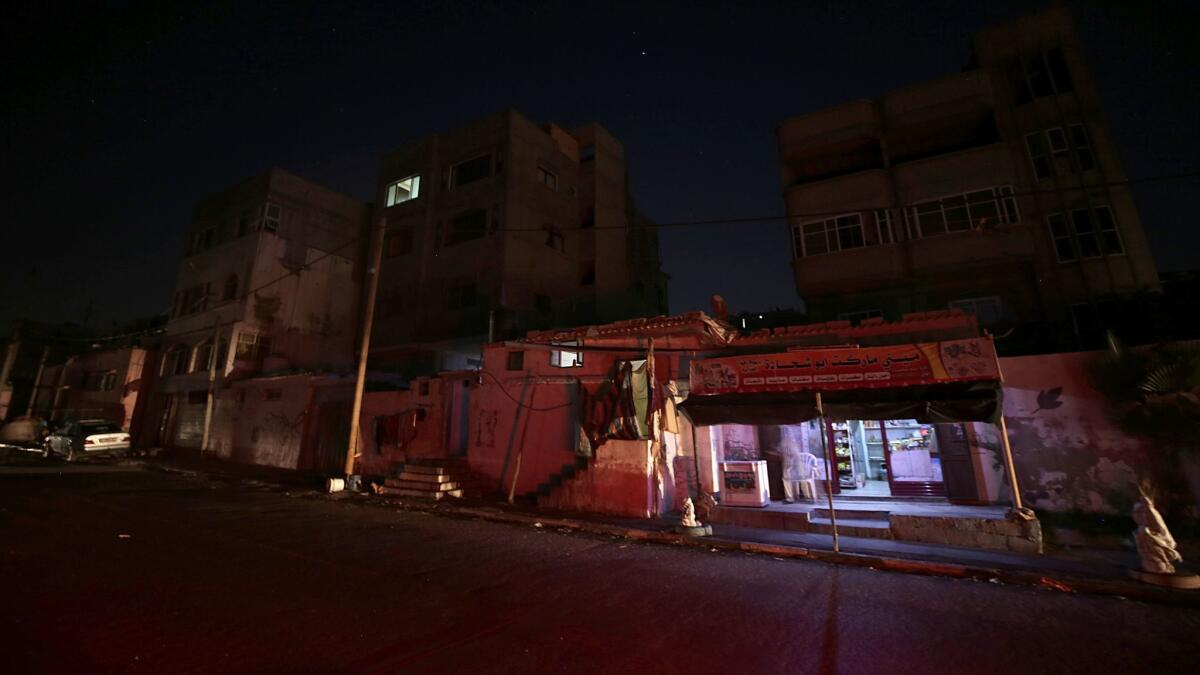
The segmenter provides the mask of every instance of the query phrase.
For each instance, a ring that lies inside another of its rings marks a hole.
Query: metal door
[[[937,433],[946,495],[950,501],[979,503],[980,498],[971,455],[971,447],[963,424],[937,424],[935,428]]]

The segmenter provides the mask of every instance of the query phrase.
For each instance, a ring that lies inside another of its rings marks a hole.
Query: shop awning
[[[836,420],[870,420],[915,419],[923,423],[946,423],[974,421],[996,423],[1001,412],[1002,391],[999,382],[954,382],[917,386],[838,390],[821,393],[826,417]],[[766,425],[788,425],[817,418],[816,391],[785,392],[734,393],[704,396],[691,396],[679,406],[697,426],[723,424]]]

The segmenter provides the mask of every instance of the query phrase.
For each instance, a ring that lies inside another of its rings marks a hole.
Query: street
[[[2,619],[4,673],[241,673],[540,672],[705,673],[1191,673],[1200,659],[1200,611],[981,582],[916,576],[743,554],[688,549],[445,517],[305,494],[142,470],[138,466],[38,464],[0,469],[0,572],[5,580]]]

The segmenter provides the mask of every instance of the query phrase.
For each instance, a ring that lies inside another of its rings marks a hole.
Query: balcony
[[[777,130],[780,156],[784,166],[786,184],[810,181],[883,166],[880,144],[880,120],[874,104],[869,101],[859,101],[785,121]]]
[[[988,71],[976,70],[894,92],[883,99],[882,106],[889,156],[893,163],[905,162],[961,149],[994,143],[999,138],[994,117],[995,97]]]

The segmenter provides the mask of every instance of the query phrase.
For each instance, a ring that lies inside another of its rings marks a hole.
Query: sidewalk
[[[495,501],[465,501],[434,502],[355,493],[339,493],[330,497],[459,517],[551,529],[561,529],[665,544],[770,555],[779,558],[800,558],[830,563],[855,565],[900,572],[1034,586],[1062,592],[1078,592],[1110,595],[1158,603],[1200,607],[1200,591],[1184,591],[1157,587],[1132,580],[1125,571],[1137,564],[1137,554],[1131,551],[1082,548],[1055,549],[1043,555],[1026,554],[879,539],[841,536],[838,553],[832,550],[832,538],[828,535],[714,524],[712,536],[696,537],[674,533],[675,522],[663,519],[637,519],[549,511]],[[324,494],[324,475],[243,464],[208,458],[157,457],[143,460],[149,469],[268,485]]]

